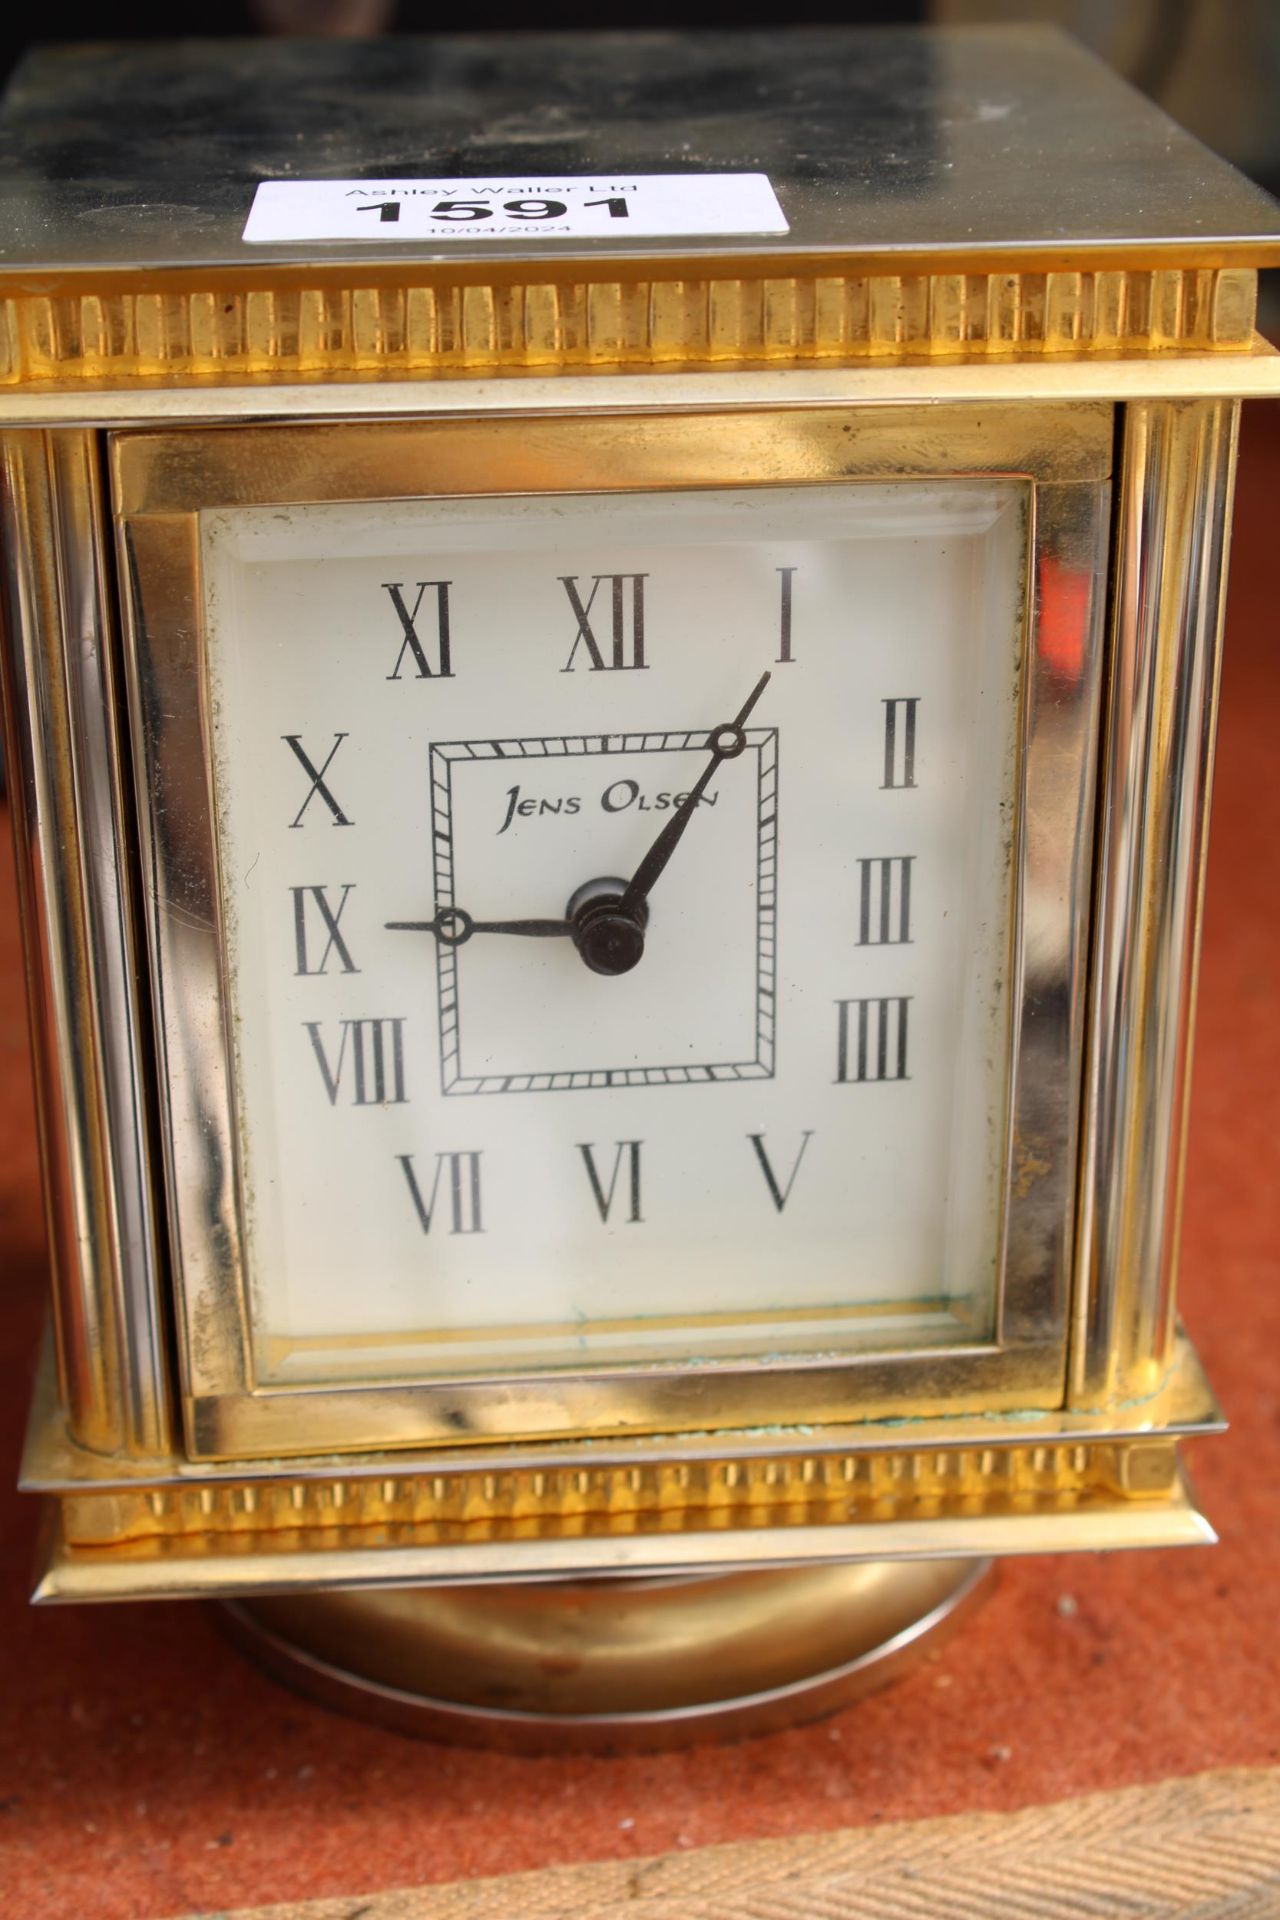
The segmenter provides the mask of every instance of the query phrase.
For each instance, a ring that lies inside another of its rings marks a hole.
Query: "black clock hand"
[[[625,917],[638,917],[651,890],[670,860],[694,813],[703,794],[722,762],[740,755],[745,749],[745,724],[772,675],[766,669],[734,720],[715,728],[706,741],[712,757],[699,779],[680,807],[665,825],[641,861],[617,906],[617,913]]]
[[[573,940],[582,959],[591,970],[614,977],[635,968],[644,952],[648,896],[672,856],[714,774],[724,760],[736,757],[746,749],[745,724],[772,675],[766,670],[733,720],[714,729],[706,739],[711,758],[695,785],[651,845],[631,879],[624,885],[600,880],[579,891],[570,904]]]
[[[545,938],[571,935],[573,928],[568,919],[532,918],[498,921],[477,921],[465,910],[454,907],[443,907],[430,921],[384,923],[387,930],[419,931],[432,933],[442,944],[455,947],[463,944],[477,933],[503,934]]]
[[[643,955],[648,895],[669,862],[705,790],[722,762],[740,755],[746,749],[745,724],[772,675],[765,670],[735,719],[712,730],[706,741],[711,758],[693,788],[650,847],[628,884],[596,880],[577,890],[566,919],[518,919],[502,921],[476,921],[463,908],[443,907],[428,921],[384,923],[388,930],[429,932],[444,945],[459,947],[478,932],[546,938],[571,935],[583,960],[594,971],[615,976],[632,969]]]

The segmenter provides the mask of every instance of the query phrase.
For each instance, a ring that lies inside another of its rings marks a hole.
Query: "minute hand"
[[[619,915],[634,915],[643,904],[671,858],[713,776],[723,761],[738,756],[745,748],[745,724],[771,677],[770,671],[765,671],[733,720],[712,730],[708,737],[711,758],[696,784],[652,844],[639,865],[617,907]]]

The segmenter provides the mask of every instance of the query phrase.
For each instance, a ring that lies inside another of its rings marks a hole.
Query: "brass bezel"
[[[448,1442],[792,1424],[1062,1404],[1071,1273],[1102,607],[1113,418],[1110,408],[759,407],[718,413],[713,437],[693,407],[593,408],[588,387],[576,412],[531,425],[492,406],[472,418],[116,435],[111,447],[126,584],[126,644],[137,766],[188,1452],[195,1458],[253,1457]],[[1070,676],[1034,641],[1028,650],[1018,893],[1022,913],[1035,896],[1039,945],[1054,957],[1029,988],[1020,941],[1015,943],[1012,1144],[1004,1243],[1012,1253],[992,1343],[817,1362],[721,1363],[698,1370],[622,1365],[510,1378],[292,1389],[254,1384],[233,1181],[214,1172],[236,1164],[208,729],[203,696],[197,513],[204,507],[356,499],[793,484],[962,474],[1021,476],[1033,493],[1033,582],[1042,603],[1071,581],[1053,611],[1072,627]]]

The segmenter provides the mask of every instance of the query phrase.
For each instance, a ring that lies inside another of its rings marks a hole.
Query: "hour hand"
[[[477,933],[502,934],[541,938],[567,936],[572,933],[572,925],[567,919],[537,918],[523,918],[504,920],[476,920],[464,909],[448,906],[439,909],[431,920],[384,923],[387,930],[429,932],[444,946],[459,947]]]

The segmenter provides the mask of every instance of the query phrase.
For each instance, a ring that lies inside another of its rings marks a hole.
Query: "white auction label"
[[[373,242],[595,238],[624,243],[629,237],[662,237],[783,234],[789,227],[767,175],[755,173],[610,176],[388,180],[274,181],[259,183],[243,236],[250,245],[360,240]]]

